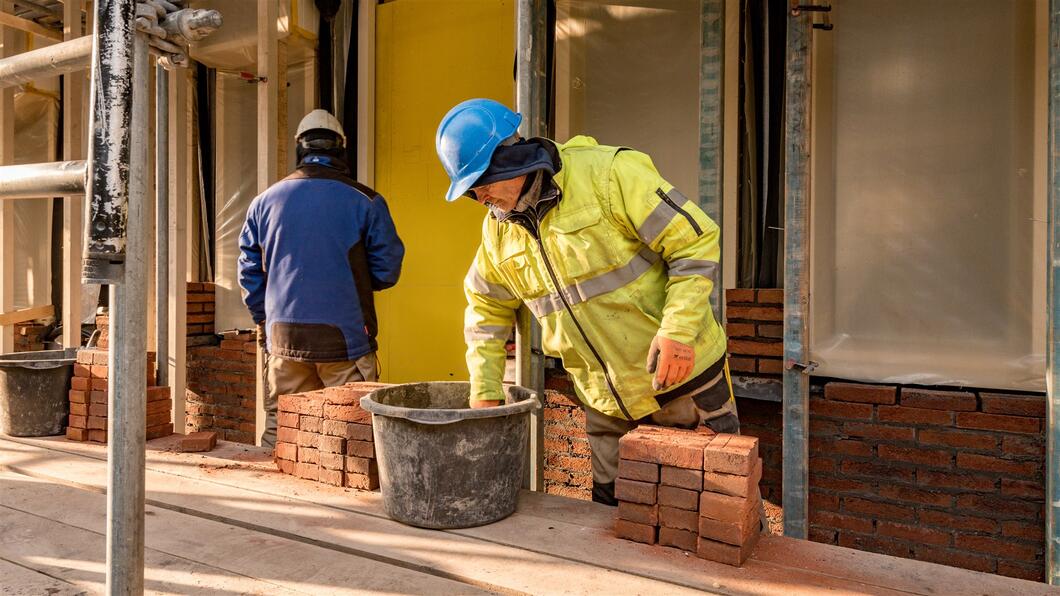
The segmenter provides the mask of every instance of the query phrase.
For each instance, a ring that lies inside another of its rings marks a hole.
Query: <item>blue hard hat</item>
[[[451,181],[445,200],[452,202],[468,191],[490,165],[490,159],[498,146],[517,132],[522,116],[502,104],[491,99],[472,99],[463,102],[452,108],[440,122],[436,136],[436,149],[440,160]]]

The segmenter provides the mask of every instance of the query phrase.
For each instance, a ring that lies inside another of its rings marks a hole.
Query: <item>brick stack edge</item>
[[[45,325],[30,323],[19,323],[14,325],[14,352],[21,352],[40,351],[45,349],[45,333],[50,327]]]
[[[353,383],[347,385],[298,394],[280,396],[278,408],[278,428],[275,461],[281,472],[321,483],[363,490],[376,490],[379,484],[370,414],[359,406],[360,398],[385,385],[377,383]]]
[[[107,349],[82,349],[78,351],[69,393],[70,413],[66,435],[70,440],[106,443],[107,436],[108,380]],[[147,354],[146,429],[148,440],[173,434],[173,425],[171,421],[172,402],[168,387],[155,387],[154,352]]]
[[[702,558],[738,566],[748,558],[760,534],[760,496],[758,486],[763,467],[758,456],[758,440],[752,437],[646,426],[642,426],[622,438],[620,444],[619,477],[616,481],[615,494],[619,502],[615,530],[618,537],[648,544],[659,544],[695,553]]]

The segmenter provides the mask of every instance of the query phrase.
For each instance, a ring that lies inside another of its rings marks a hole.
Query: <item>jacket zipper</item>
[[[702,235],[702,230],[698,224],[690,214],[678,205],[664,192],[660,188],[656,189],[656,194],[676,211],[686,218],[698,236]]]
[[[610,390],[622,414],[630,421],[634,420],[627,409],[615,386],[604,361],[588,337],[574,313],[571,306],[563,292],[561,285],[547,254],[541,238],[535,212],[535,216],[527,217],[529,230],[537,243],[547,270],[556,288],[560,299],[586,344],[600,365]]]

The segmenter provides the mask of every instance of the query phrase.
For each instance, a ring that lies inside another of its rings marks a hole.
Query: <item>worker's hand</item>
[[[499,406],[504,404],[504,400],[470,400],[470,406],[472,409],[485,408]]]
[[[653,384],[653,389],[659,391],[683,381],[691,374],[695,363],[695,355],[692,347],[660,335],[656,335],[649,349],[647,361],[647,372],[654,373]]]

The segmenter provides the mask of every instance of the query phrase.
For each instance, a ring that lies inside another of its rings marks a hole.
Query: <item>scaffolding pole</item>
[[[0,166],[0,200],[35,198],[54,196],[63,196],[84,194],[86,185],[86,161],[64,161],[56,162],[5,166]]]
[[[1060,506],[1060,396],[1057,392],[1060,385],[1060,0],[1049,0],[1049,31],[1048,170],[1048,238],[1047,319],[1047,417],[1046,439],[1047,443],[1046,555],[1046,580],[1053,585],[1060,585],[1060,528],[1057,523]]]
[[[547,98],[546,58],[547,50],[547,0],[519,0],[516,11],[517,78],[516,95],[516,109],[523,117],[519,132],[523,137],[544,136],[547,130],[546,114]],[[541,346],[542,341],[540,325],[526,307],[520,307],[516,332],[516,384],[532,390],[544,402],[544,358]],[[544,490],[544,426],[543,407],[533,411],[531,418],[530,444],[529,489],[539,491]]]
[[[788,20],[785,107],[785,224],[784,319],[783,428],[783,490],[784,532],[786,536],[803,539],[807,538],[808,493],[808,418],[809,375],[805,373],[808,352],[807,343],[809,267],[808,252],[809,207],[810,73],[810,49],[812,30],[812,13],[799,13],[794,9]]]
[[[156,234],[155,249],[156,277],[155,310],[157,386],[168,386],[169,334],[169,194],[169,75],[160,65],[156,66],[155,157]],[[177,432],[184,431],[181,426]]]
[[[0,60],[0,88],[10,87],[30,83],[38,79],[63,75],[89,67],[93,44],[92,36],[84,36],[57,44],[11,56]]]

